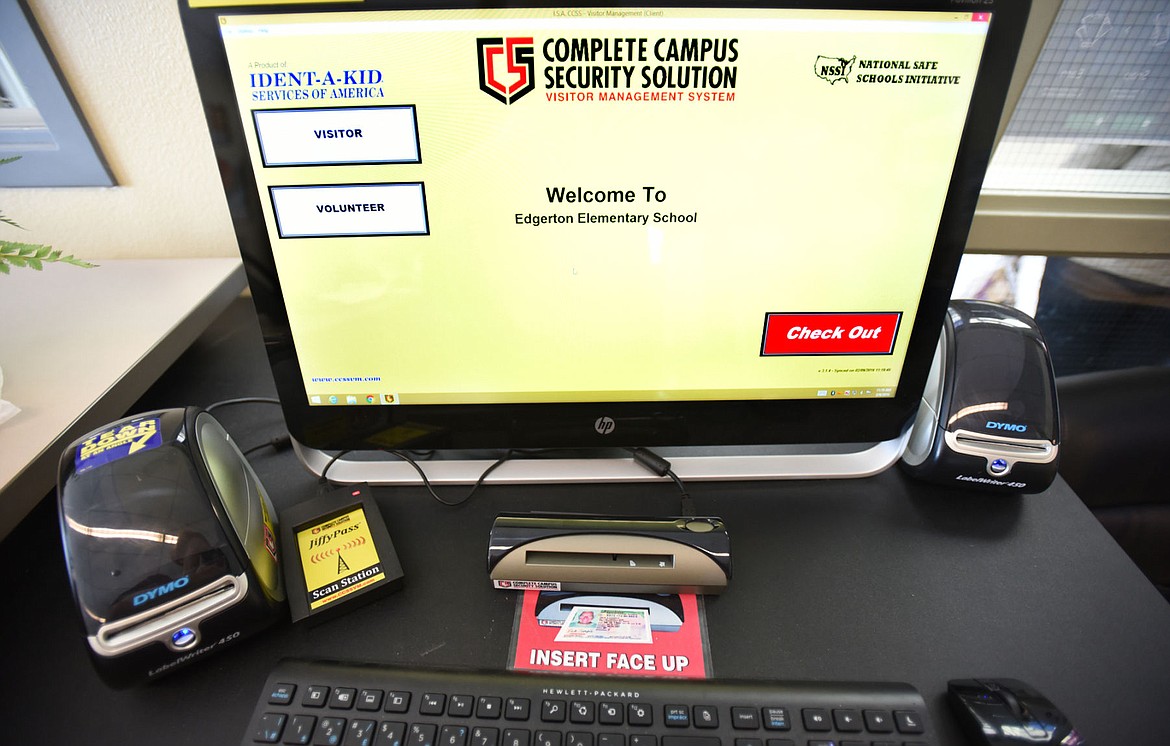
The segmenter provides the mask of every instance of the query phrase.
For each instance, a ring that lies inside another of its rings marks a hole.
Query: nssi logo
[[[515,102],[534,88],[534,46],[532,37],[481,38],[477,40],[480,89],[506,105]]]
[[[841,81],[848,83],[850,74],[856,59],[856,55],[849,58],[818,55],[814,64],[814,71],[816,76],[832,84]]]

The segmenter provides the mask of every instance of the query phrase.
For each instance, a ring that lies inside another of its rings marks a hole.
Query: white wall
[[[74,188],[0,189],[0,210],[29,230],[18,239],[48,245],[83,258],[230,257],[238,253],[174,0],[27,0],[37,22],[118,184],[110,188]]]

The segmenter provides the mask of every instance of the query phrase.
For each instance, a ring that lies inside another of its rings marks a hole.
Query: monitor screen
[[[184,24],[286,416],[295,439],[314,448],[486,449],[627,446],[713,446],[877,441],[900,437],[916,409],[998,119],[1027,8],[948,2],[841,3],[841,7],[687,6],[429,7],[375,3],[233,9],[183,7]]]

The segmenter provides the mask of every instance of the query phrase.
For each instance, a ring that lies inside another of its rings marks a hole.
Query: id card
[[[555,639],[557,641],[588,641],[617,643],[653,643],[650,625],[650,611],[644,608],[610,608],[581,606],[573,608],[563,624]]]

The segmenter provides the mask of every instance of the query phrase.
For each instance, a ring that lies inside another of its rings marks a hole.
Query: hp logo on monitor
[[[610,435],[616,428],[616,423],[613,418],[606,416],[602,416],[597,419],[594,424],[594,429],[601,435]]]

